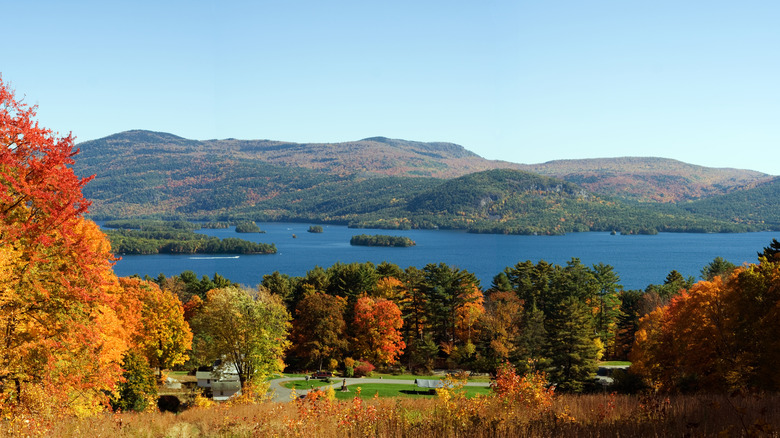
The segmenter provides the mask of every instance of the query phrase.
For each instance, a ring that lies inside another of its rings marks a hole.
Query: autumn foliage
[[[8,87],[0,79],[0,256],[0,398],[0,410],[12,405],[18,406],[35,394],[45,394],[47,403],[59,411],[83,413],[93,411],[106,401],[105,393],[113,390],[121,373],[120,364],[128,343],[128,333],[116,312],[117,279],[112,270],[113,258],[107,241],[96,225],[81,218],[89,203],[82,197],[81,188],[88,180],[77,177],[70,167],[74,153],[72,136],[60,137],[34,122],[35,108],[17,102]]]
[[[357,300],[353,327],[355,338],[352,348],[357,356],[367,359],[371,362],[384,365],[395,363],[406,346],[400,331],[403,324],[400,310],[396,304],[391,301],[384,299],[375,300],[369,297],[362,297]]]
[[[165,293],[155,286],[137,279],[118,279],[113,271],[114,258],[108,241],[96,224],[83,218],[89,204],[80,191],[89,178],[76,177],[71,167],[75,153],[72,136],[60,137],[34,121],[35,109],[17,101],[12,91],[0,80],[0,400],[0,412],[40,415],[71,414],[84,415],[104,409],[123,377],[122,363],[129,349],[140,349],[153,366],[168,367],[185,361],[191,335],[183,317],[183,311],[176,297]]]
[[[123,319],[126,325],[136,324],[131,338],[133,348],[141,352],[152,367],[160,369],[168,369],[184,363],[188,358],[187,352],[191,349],[193,335],[185,319],[184,309],[179,299],[169,291],[161,290],[157,284],[136,278],[119,278],[122,291],[120,302],[123,312]]]
[[[780,359],[780,262],[761,257],[760,263],[738,268],[725,278],[717,276],[710,281],[702,281],[671,300],[669,304],[654,311],[642,319],[633,353],[634,369],[643,375],[657,388],[669,391],[689,391],[693,390],[728,391],[745,389],[778,390],[780,386],[776,365]]]

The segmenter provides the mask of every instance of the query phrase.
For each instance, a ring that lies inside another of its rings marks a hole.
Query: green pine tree
[[[546,354],[550,380],[558,384],[558,389],[569,392],[580,392],[594,376],[596,371],[599,349],[595,342],[591,316],[588,306],[572,297],[563,300],[548,319]]]
[[[523,373],[530,371],[534,368],[538,369],[543,368],[546,361],[545,354],[545,346],[547,343],[547,332],[545,329],[545,314],[535,306],[532,306],[525,314],[523,318],[520,335],[517,341],[517,346],[518,356],[514,362],[516,363],[518,372]]]

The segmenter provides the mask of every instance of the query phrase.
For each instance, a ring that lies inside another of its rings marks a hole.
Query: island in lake
[[[353,236],[350,241],[350,244],[354,246],[374,246],[397,247],[408,247],[417,245],[414,241],[407,237],[382,235],[367,235],[363,234]]]

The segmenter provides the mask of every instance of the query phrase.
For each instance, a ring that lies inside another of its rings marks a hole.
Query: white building
[[[220,367],[213,367],[213,369],[208,371],[197,371],[196,375],[198,387],[205,388],[210,388],[212,393],[212,399],[216,401],[226,401],[232,396],[241,394],[241,387],[238,372],[233,364]]]

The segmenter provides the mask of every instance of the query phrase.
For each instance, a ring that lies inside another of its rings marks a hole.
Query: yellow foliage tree
[[[136,278],[120,278],[119,281],[123,292],[120,300],[127,325],[135,328],[132,338],[136,348],[143,353],[151,366],[161,370],[171,368],[176,365],[183,364],[188,358],[187,352],[191,349],[193,335],[188,324],[184,318],[184,309],[178,298],[170,292],[161,290],[156,283],[146,281]],[[133,321],[133,311],[138,315],[138,319]]]

